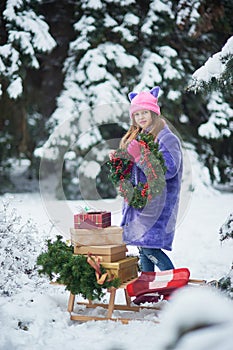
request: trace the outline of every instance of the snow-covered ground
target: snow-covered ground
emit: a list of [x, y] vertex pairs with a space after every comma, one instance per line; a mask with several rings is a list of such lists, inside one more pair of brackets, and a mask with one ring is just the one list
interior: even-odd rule
[[[32, 283], [25, 281], [20, 274], [14, 278], [22, 278], [22, 289], [15, 290], [11, 296], [0, 296], [0, 350], [31, 350], [54, 349], [59, 350], [65, 347], [68, 349], [115, 350], [153, 349], [158, 350], [172, 349], [187, 350], [211, 350], [215, 349], [224, 350], [233, 350], [233, 303], [220, 292], [209, 287], [185, 288], [176, 293], [172, 299], [166, 305], [160, 315], [160, 325], [153, 322], [154, 316], [153, 312], [143, 311], [137, 315], [142, 320], [132, 321], [126, 326], [119, 322], [107, 321], [80, 323], [70, 320], [67, 308], [69, 292], [60, 286], [53, 286], [44, 278], [38, 278]], [[173, 251], [169, 254], [177, 267], [189, 267], [192, 278], [212, 280], [219, 278], [229, 272], [233, 259], [233, 241], [225, 241], [221, 244], [219, 238], [219, 229], [226, 219], [232, 209], [232, 193], [221, 193], [204, 186], [202, 182], [197, 180], [197, 185], [178, 224]], [[32, 218], [38, 230], [37, 234], [44, 238], [49, 234], [55, 236], [58, 232], [51, 222], [51, 218], [45, 208], [39, 193], [26, 193], [21, 194], [1, 196], [0, 200], [10, 197], [11, 206], [17, 208], [17, 212], [25, 219]], [[113, 216], [113, 224], [119, 224], [121, 212], [116, 210]], [[79, 206], [86, 203], [78, 202], [69, 202], [69, 206], [75, 211]], [[123, 299], [123, 293], [120, 289], [117, 294], [117, 302], [121, 303]], [[99, 309], [89, 311], [103, 316], [104, 311]], [[129, 253], [137, 254], [137, 250], [129, 247]], [[99, 207], [97, 202], [91, 202], [87, 204]], [[123, 312], [115, 311], [114, 317]], [[67, 222], [67, 231], [70, 224]]]

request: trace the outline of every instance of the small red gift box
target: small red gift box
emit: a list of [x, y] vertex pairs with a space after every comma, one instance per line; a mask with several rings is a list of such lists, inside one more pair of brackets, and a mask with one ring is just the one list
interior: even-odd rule
[[74, 215], [74, 228], [77, 229], [86, 229], [91, 228], [89, 229], [97, 228], [95, 229], [101, 228], [105, 228], [109, 226], [111, 226], [111, 212], [103, 211], [101, 212], [89, 212], [85, 213], [77, 214]]

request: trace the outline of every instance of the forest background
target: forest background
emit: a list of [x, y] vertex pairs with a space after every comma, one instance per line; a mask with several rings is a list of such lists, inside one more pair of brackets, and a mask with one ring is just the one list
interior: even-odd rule
[[[37, 189], [39, 176], [43, 179], [61, 170], [62, 176], [55, 179], [54, 185], [57, 198], [63, 198], [63, 191], [67, 199], [96, 198], [110, 198], [116, 196], [116, 191], [107, 179], [106, 164], [108, 148], [117, 147], [118, 141], [128, 128], [129, 122], [127, 94], [131, 91], [138, 92], [158, 85], [162, 88], [159, 100], [163, 114], [181, 136], [184, 145], [197, 153], [201, 163], [208, 168], [213, 185], [221, 189], [232, 188], [232, 162], [233, 98], [231, 90], [232, 84], [232, 54], [222, 58], [226, 69], [216, 76], [216, 65], [209, 66], [208, 77], [195, 79], [194, 73], [213, 55], [221, 50], [233, 32], [233, 1], [193, 0], [188, 1], [108, 0], [2, 0], [0, 6], [0, 193], [25, 191]], [[22, 181], [15, 181], [14, 172], [15, 168], [20, 168]]]

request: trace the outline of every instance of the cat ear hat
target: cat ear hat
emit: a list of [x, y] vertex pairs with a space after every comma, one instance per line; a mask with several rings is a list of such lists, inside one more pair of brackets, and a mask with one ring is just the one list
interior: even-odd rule
[[149, 91], [137, 93], [131, 91], [128, 95], [129, 99], [131, 102], [130, 110], [130, 114], [131, 120], [134, 113], [141, 110], [149, 110], [154, 112], [158, 115], [160, 115], [160, 108], [158, 104], [157, 105], [159, 90], [160, 90], [159, 86], [156, 86]]

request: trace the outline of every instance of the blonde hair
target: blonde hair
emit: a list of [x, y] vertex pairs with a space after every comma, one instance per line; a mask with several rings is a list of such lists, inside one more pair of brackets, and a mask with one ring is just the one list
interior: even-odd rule
[[[142, 132], [142, 128], [139, 127], [136, 123], [134, 117], [132, 119], [133, 122], [126, 134], [122, 137], [120, 144], [120, 148], [122, 149], [126, 149], [129, 143], [134, 139], [136, 139], [139, 133]], [[155, 112], [151, 111], [152, 121], [152, 127], [149, 131], [149, 134], [152, 134], [155, 140], [160, 131], [163, 129], [166, 123], [164, 119], [156, 114]]]

